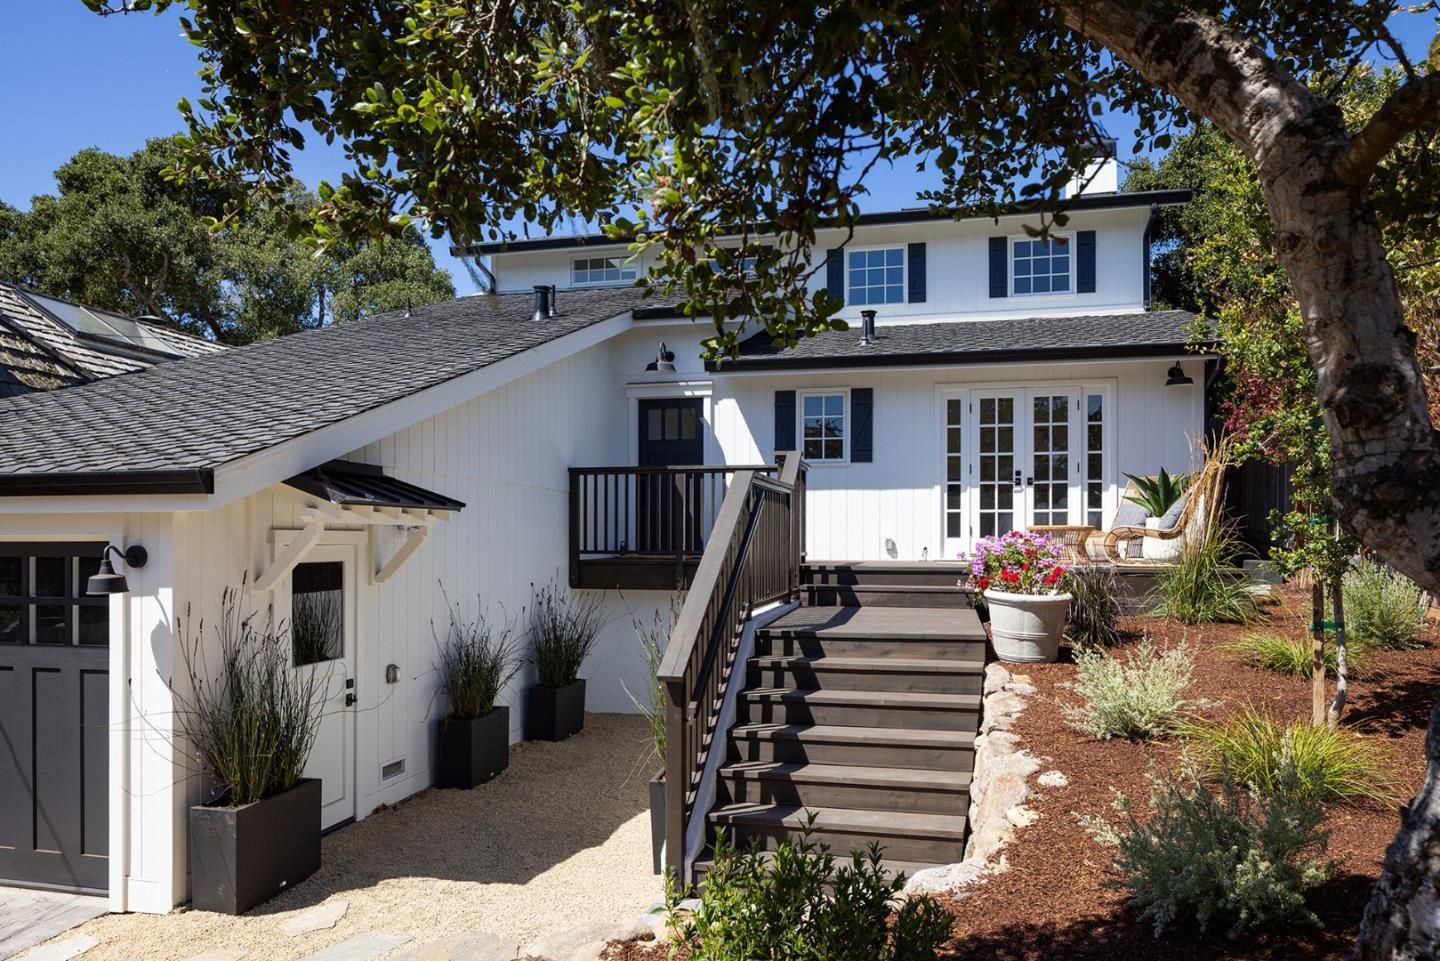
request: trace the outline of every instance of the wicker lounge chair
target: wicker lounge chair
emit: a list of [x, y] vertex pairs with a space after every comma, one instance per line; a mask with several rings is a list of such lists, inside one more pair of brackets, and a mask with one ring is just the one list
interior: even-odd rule
[[[1103, 547], [1106, 558], [1112, 563], [1119, 564], [1151, 563], [1138, 558], [1124, 557], [1120, 543], [1130, 540], [1148, 538], [1167, 541], [1182, 537], [1192, 529], [1198, 533], [1208, 531], [1217, 520], [1224, 475], [1223, 465], [1207, 465], [1192, 481], [1182, 496], [1183, 505], [1174, 523], [1166, 528], [1150, 528], [1143, 525], [1127, 524], [1113, 527], [1104, 533]], [[1137, 493], [1133, 481], [1128, 484], [1121, 498], [1129, 498]]]

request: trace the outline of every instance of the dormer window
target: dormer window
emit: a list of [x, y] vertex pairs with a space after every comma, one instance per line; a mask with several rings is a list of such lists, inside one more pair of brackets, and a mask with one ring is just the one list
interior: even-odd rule
[[906, 302], [905, 247], [894, 247], [847, 251], [846, 305], [854, 306], [896, 304]]
[[578, 286], [612, 284], [636, 280], [637, 274], [636, 267], [623, 256], [576, 258], [572, 260], [572, 284]]
[[1013, 295], [1068, 293], [1072, 291], [1071, 271], [1072, 267], [1071, 247], [1067, 237], [1053, 236], [1047, 238], [1026, 238], [1014, 240], [1012, 250], [1013, 263], [1012, 276], [1012, 291]]

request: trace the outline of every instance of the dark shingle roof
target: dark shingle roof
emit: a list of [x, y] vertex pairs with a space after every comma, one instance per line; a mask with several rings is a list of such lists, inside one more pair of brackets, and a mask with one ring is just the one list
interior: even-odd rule
[[981, 320], [879, 326], [874, 344], [860, 345], [860, 330], [834, 331], [801, 340], [797, 346], [787, 349], [777, 347], [766, 334], [757, 335], [741, 344], [739, 361], [727, 361], [718, 368], [723, 371], [946, 364], [1169, 355], [1185, 348], [1194, 314], [1183, 310], [1103, 315]]
[[0, 399], [0, 492], [33, 493], [35, 475], [101, 475], [116, 472], [202, 472], [429, 388], [628, 311], [640, 302], [641, 290], [625, 287], [560, 293], [556, 317], [533, 322], [534, 295], [475, 296], [417, 308], [409, 318], [402, 311], [170, 363], [65, 390]]

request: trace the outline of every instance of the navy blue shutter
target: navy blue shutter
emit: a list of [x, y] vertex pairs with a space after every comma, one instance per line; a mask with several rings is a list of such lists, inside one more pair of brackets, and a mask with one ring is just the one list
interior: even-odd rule
[[839, 300], [843, 301], [845, 296], [844, 285], [844, 273], [843, 250], [839, 248], [827, 250], [826, 257], [826, 271], [827, 291], [830, 296]]
[[1008, 241], [1006, 237], [990, 237], [989, 242], [989, 297], [994, 298], [1007, 296], [1008, 280], [1007, 260], [1008, 252]]
[[775, 422], [774, 427], [774, 451], [783, 452], [796, 450], [796, 392], [792, 390], [776, 390], [775, 394], [774, 407]]
[[909, 243], [908, 248], [908, 303], [922, 303], [926, 301], [926, 243]]
[[1076, 293], [1094, 293], [1096, 289], [1096, 233], [1093, 229], [1076, 232]]
[[857, 463], [868, 463], [873, 461], [873, 388], [852, 388], [850, 392], [851, 416], [853, 432], [850, 444], [850, 461]]

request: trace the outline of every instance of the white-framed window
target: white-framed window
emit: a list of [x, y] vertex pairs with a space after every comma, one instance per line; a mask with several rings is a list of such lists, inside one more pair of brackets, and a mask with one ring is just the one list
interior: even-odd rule
[[901, 303], [905, 302], [906, 278], [905, 247], [894, 247], [851, 250], [846, 252], [846, 304], [858, 306]]
[[572, 282], [576, 286], [617, 283], [636, 280], [637, 275], [636, 266], [623, 255], [615, 256], [575, 258], [572, 262]]
[[1067, 293], [1073, 292], [1073, 246], [1067, 236], [1053, 235], [1047, 238], [1017, 238], [1012, 243], [1012, 295]]
[[848, 415], [848, 390], [817, 390], [800, 393], [799, 398], [799, 412], [803, 457], [813, 463], [842, 463], [848, 461], [849, 454]]

